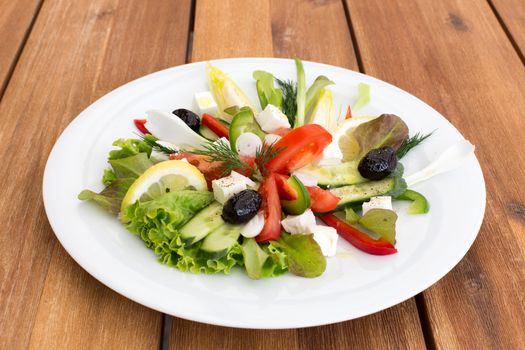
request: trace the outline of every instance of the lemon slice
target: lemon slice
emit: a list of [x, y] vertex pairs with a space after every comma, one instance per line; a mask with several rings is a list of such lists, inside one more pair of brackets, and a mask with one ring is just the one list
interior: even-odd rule
[[207, 190], [207, 183], [202, 173], [194, 166], [184, 161], [178, 160], [169, 160], [158, 163], [146, 170], [129, 188], [121, 204], [121, 214], [130, 205], [138, 200], [145, 201], [154, 199], [159, 197], [165, 193], [189, 188], [202, 191]]

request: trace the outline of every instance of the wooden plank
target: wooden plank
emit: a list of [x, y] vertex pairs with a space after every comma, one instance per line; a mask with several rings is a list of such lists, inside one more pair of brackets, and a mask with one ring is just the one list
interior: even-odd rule
[[41, 198], [41, 182], [46, 158], [59, 133], [79, 112], [101, 95], [127, 81], [156, 70], [185, 62], [191, 1], [156, 0], [154, 5], [140, 0], [81, 0], [73, 2], [65, 0], [47, 0], [44, 4], [0, 105], [0, 136], [4, 146], [0, 148], [0, 155], [3, 161], [0, 173], [4, 180], [1, 190], [0, 219], [3, 223], [3, 233], [0, 237], [2, 252], [0, 256], [0, 348], [10, 349], [23, 348], [154, 348], [159, 346], [161, 330], [161, 314], [131, 302], [111, 291], [92, 278], [68, 257], [56, 240], [45, 216]]
[[[341, 65], [356, 70], [357, 65], [342, 3], [337, 1], [308, 2], [302, 1], [256, 1], [257, 5], [238, 1], [221, 2], [220, 6], [214, 2], [198, 0], [196, 12], [193, 56], [197, 61], [221, 57], [250, 56], [271, 56], [273, 50], [278, 56], [293, 57], [297, 56], [307, 59]], [[412, 299], [400, 305], [372, 316], [328, 326], [296, 330], [243, 330], [206, 325], [175, 318], [172, 325], [170, 344], [171, 349], [205, 349], [209, 348], [232, 349], [288, 349], [317, 348], [330, 349], [355, 347], [364, 349], [381, 348], [396, 348], [401, 344], [409, 348], [424, 348], [424, 342], [414, 301]], [[230, 24], [221, 23], [223, 18], [243, 18], [243, 21], [224, 21]], [[257, 18], [257, 26], [252, 26], [252, 18]]]
[[479, 235], [471, 250], [456, 268], [442, 280], [423, 294], [423, 304], [428, 311], [429, 331], [437, 348], [521, 348], [525, 342], [525, 311], [524, 307], [525, 271], [525, 179], [525, 156], [523, 152], [522, 137], [524, 131], [523, 112], [525, 108], [525, 69], [486, 1], [430, 1], [396, 2], [348, 0], [353, 25], [364, 66], [367, 73], [386, 80], [422, 98], [443, 113], [477, 148], [477, 155], [484, 172], [488, 195], [485, 219]]
[[496, 11], [506, 29], [514, 42], [516, 47], [519, 51], [523, 61], [525, 62], [525, 2], [521, 0], [488, 0]]
[[0, 0], [0, 42], [2, 46], [0, 52], [0, 98], [8, 81], [10, 75], [15, 65], [20, 52], [25, 44], [25, 39], [29, 31], [34, 18], [37, 13], [42, 0], [22, 0], [18, 1]]

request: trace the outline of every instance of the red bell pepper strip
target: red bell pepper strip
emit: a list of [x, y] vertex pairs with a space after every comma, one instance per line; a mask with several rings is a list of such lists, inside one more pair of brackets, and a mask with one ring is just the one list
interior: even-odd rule
[[345, 119], [349, 119], [352, 118], [352, 114], [350, 104], [347, 109], [347, 110], [346, 114]]
[[288, 176], [280, 174], [275, 173], [274, 176], [275, 176], [276, 184], [280, 199], [283, 200], [295, 200], [298, 198], [298, 194], [296, 190], [288, 183]]
[[330, 192], [330, 191], [322, 189], [317, 186], [306, 186], [307, 189], [310, 195], [311, 201], [311, 210], [315, 213], [325, 213], [334, 210], [337, 206], [340, 200], [341, 199]]
[[202, 124], [207, 127], [213, 132], [220, 138], [224, 137], [228, 138], [229, 136], [229, 130], [227, 126], [214, 117], [208, 114], [204, 113], [202, 116]]
[[147, 134], [151, 134], [147, 128], [145, 127], [146, 119], [134, 119], [134, 124], [139, 131], [143, 134], [145, 135]]
[[274, 174], [269, 174], [263, 182], [259, 190], [263, 199], [262, 206], [264, 213], [265, 222], [261, 233], [256, 238], [256, 242], [265, 242], [271, 240], [277, 240], [281, 234], [281, 217], [282, 213], [280, 201]]
[[355, 247], [367, 253], [374, 255], [388, 255], [397, 253], [397, 249], [391, 244], [383, 238], [376, 240], [373, 239], [366, 234], [358, 230], [332, 214], [328, 214], [320, 217], [328, 226], [335, 228], [340, 236], [341, 236]]

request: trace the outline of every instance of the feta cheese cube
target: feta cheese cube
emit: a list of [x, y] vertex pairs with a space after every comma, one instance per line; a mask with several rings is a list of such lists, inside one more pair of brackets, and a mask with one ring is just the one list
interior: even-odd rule
[[311, 210], [312, 209], [307, 209], [303, 214], [299, 215], [288, 215], [285, 219], [281, 221], [281, 224], [286, 231], [292, 234], [297, 234], [312, 233], [311, 228], [316, 226], [316, 221], [315, 216]]
[[216, 115], [218, 107], [210, 91], [202, 91], [204, 92], [199, 92], [194, 95], [193, 106], [193, 110], [200, 116], [205, 113], [212, 115]]
[[327, 257], [335, 256], [337, 248], [337, 244], [338, 236], [337, 232], [335, 228], [321, 225], [317, 225], [311, 228], [313, 235], [314, 240], [318, 243], [324, 256], [329, 256]]
[[364, 202], [362, 205], [363, 215], [364, 215], [371, 209], [385, 209], [392, 210], [392, 204], [391, 197], [389, 196], [378, 196], [376, 197], [372, 197], [369, 202]]
[[215, 199], [220, 203], [223, 204], [230, 198], [237, 193], [242, 191], [246, 189], [247, 187], [246, 183], [242, 180], [234, 177], [230, 175], [230, 176], [225, 177], [218, 179], [212, 181], [212, 187]]
[[257, 122], [264, 131], [270, 134], [280, 128], [290, 128], [291, 126], [285, 114], [277, 107], [273, 105], [268, 104], [264, 110], [255, 116]]
[[256, 187], [256, 183], [249, 178], [235, 171], [231, 171], [231, 172], [230, 176], [234, 177], [234, 178], [242, 181], [249, 187]]

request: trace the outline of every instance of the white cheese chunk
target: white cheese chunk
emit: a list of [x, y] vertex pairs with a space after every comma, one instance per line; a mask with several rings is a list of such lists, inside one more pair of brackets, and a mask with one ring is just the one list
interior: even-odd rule
[[239, 154], [243, 156], [255, 157], [258, 149], [262, 149], [262, 142], [260, 138], [256, 134], [249, 132], [245, 132], [238, 137], [235, 142], [236, 149]]
[[307, 209], [303, 214], [299, 215], [289, 215], [281, 221], [281, 224], [286, 231], [292, 234], [298, 234], [311, 233], [311, 228], [316, 226], [316, 221], [315, 216], [311, 210], [312, 209]]
[[362, 205], [363, 215], [364, 215], [371, 209], [385, 209], [392, 210], [392, 204], [391, 197], [389, 196], [378, 196], [376, 197], [372, 197], [369, 202], [364, 202]]
[[231, 176], [242, 181], [249, 187], [256, 187], [256, 183], [249, 178], [235, 171], [231, 171], [230, 177]]
[[265, 134], [264, 144], [268, 146], [270, 146], [275, 143], [281, 139], [281, 136], [276, 134], [267, 134], [266, 136]]
[[257, 122], [264, 131], [270, 134], [280, 128], [290, 128], [291, 126], [285, 114], [277, 107], [269, 103], [264, 110], [255, 116]]
[[332, 227], [325, 226], [321, 225], [317, 225], [311, 228], [313, 235], [314, 240], [318, 243], [324, 256], [329, 256], [327, 257], [335, 256], [337, 248], [337, 244], [338, 236], [336, 229]]
[[193, 103], [193, 110], [200, 116], [205, 113], [214, 116], [217, 114], [218, 107], [210, 91], [206, 91], [195, 93]]
[[212, 181], [212, 187], [215, 199], [220, 203], [223, 204], [230, 198], [237, 193], [242, 191], [246, 189], [247, 187], [246, 183], [242, 180], [234, 177], [230, 175], [230, 176], [225, 177], [218, 179]]
[[264, 218], [264, 213], [263, 211], [259, 211], [253, 218], [249, 220], [241, 230], [241, 235], [247, 238], [251, 238], [257, 236], [262, 230], [264, 226], [265, 221]]

